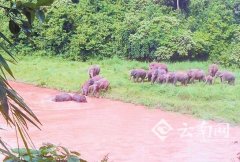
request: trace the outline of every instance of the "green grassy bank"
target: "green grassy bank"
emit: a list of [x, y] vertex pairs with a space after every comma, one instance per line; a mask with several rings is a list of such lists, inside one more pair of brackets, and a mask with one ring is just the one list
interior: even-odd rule
[[[46, 87], [53, 88], [65, 91], [70, 91], [74, 92], [79, 91], [81, 84], [88, 79], [87, 68], [92, 64], [99, 64], [101, 67], [101, 75], [110, 80], [111, 86], [111, 90], [104, 94], [104, 97], [147, 106], [151, 108], [159, 108], [164, 110], [190, 114], [203, 119], [213, 119], [219, 121], [224, 121], [234, 123], [240, 123], [240, 86], [239, 82], [240, 74], [239, 69], [231, 69], [236, 75], [236, 85], [232, 86], [225, 84], [220, 84], [219, 79], [216, 84], [211, 86], [201, 83], [197, 83], [193, 85], [184, 86], [162, 85], [157, 84], [153, 85], [147, 82], [145, 83], [134, 83], [129, 80], [129, 70], [133, 68], [148, 68], [148, 64], [135, 61], [128, 61], [115, 58], [98, 61], [99, 60], [91, 60], [87, 62], [77, 62], [69, 61], [57, 58], [25, 56], [24, 57], [20, 57], [17, 65], [11, 65], [12, 69], [17, 81], [20, 81]], [[207, 70], [209, 62], [182, 62], [180, 63], [168, 63], [170, 71], [179, 70], [183, 70], [191, 68], [201, 68]]]

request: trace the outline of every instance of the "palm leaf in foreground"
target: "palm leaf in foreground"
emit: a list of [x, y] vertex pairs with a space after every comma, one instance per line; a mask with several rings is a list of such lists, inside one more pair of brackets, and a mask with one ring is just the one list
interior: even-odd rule
[[[28, 127], [28, 123], [32, 124], [36, 127], [40, 129], [39, 126], [41, 124], [37, 117], [36, 116], [32, 111], [25, 103], [22, 97], [11, 87], [6, 78], [6, 74], [7, 74], [14, 78], [14, 76], [8, 64], [8, 62], [15, 63], [17, 62], [14, 56], [7, 46], [2, 42], [0, 42], [0, 47], [9, 57], [10, 55], [10, 59], [8, 59], [4, 57], [0, 53], [0, 113], [3, 118], [10, 127], [15, 127], [16, 135], [16, 136], [20, 136], [26, 149], [30, 154], [28, 145], [32, 143], [29, 135], [27, 131]], [[0, 142], [0, 152], [5, 155], [10, 156], [15, 158], [14, 156], [11, 152], [1, 140]], [[12, 48], [14, 46], [13, 45], [9, 39], [1, 32], [0, 33], [0, 38], [4, 41], [8, 43]]]

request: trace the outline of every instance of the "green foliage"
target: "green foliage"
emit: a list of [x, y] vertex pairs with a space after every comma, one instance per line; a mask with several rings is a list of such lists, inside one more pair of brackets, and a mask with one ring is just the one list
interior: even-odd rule
[[62, 146], [56, 146], [52, 144], [47, 143], [42, 146], [37, 150], [31, 149], [30, 152], [32, 154], [28, 154], [28, 151], [24, 148], [20, 148], [12, 149], [11, 152], [20, 158], [17, 160], [14, 158], [10, 156], [6, 156], [3, 161], [4, 162], [30, 162], [28, 161], [35, 162], [55, 162], [59, 161], [74, 162], [88, 162], [80, 158], [80, 154], [79, 153], [75, 151], [71, 151], [66, 148]]
[[233, 65], [234, 66], [240, 67], [240, 63], [239, 65], [240, 59], [240, 43], [238, 43], [236, 44], [231, 45], [228, 47], [228, 51], [226, 51], [226, 53], [222, 55], [221, 56], [221, 60], [220, 58], [221, 63], [227, 66]]
[[[25, 103], [21, 97], [9, 84], [5, 75], [8, 74], [13, 78], [14, 78], [12, 71], [9, 67], [8, 62], [15, 63], [17, 62], [15, 58], [12, 53], [12, 49], [16, 49], [13, 44], [1, 30], [0, 32], [0, 46], [1, 50], [0, 59], [0, 111], [1, 115], [5, 121], [9, 126], [15, 127], [16, 134], [16, 138], [20, 137], [26, 149], [26, 151], [30, 156], [29, 144], [33, 144], [29, 136], [27, 131], [28, 127], [28, 123], [32, 124], [36, 127], [40, 129], [39, 126], [41, 124], [37, 117], [32, 111]], [[29, 37], [32, 32], [32, 24], [37, 10], [40, 10], [40, 7], [47, 5], [49, 5], [54, 1], [38, 0], [36, 3], [24, 1], [8, 1], [0, 5], [0, 9], [5, 12], [4, 18], [5, 16], [4, 22], [7, 22], [9, 31], [15, 35], [19, 34], [21, 29], [25, 35]], [[13, 155], [4, 142], [0, 139], [0, 152], [4, 155], [9, 156], [13, 160], [17, 160], [18, 158], [17, 156]], [[9, 7], [6, 6], [8, 3]]]
[[[47, 13], [43, 7], [35, 13], [40, 21], [46, 20], [44, 24], [38, 25], [33, 32], [34, 40], [34, 46], [23, 35], [19, 34], [14, 36], [15, 43], [22, 49], [27, 52], [34, 53], [29, 47], [34, 47], [34, 50], [45, 51], [45, 55], [59, 56], [73, 60], [81, 60], [85, 61], [93, 57], [99, 58], [116, 56], [139, 60], [165, 60], [169, 61], [192, 60], [205, 60], [210, 59], [231, 66], [233, 62], [238, 67], [240, 63], [227, 58], [228, 56], [235, 57], [230, 51], [229, 47], [236, 49], [239, 41], [235, 39], [240, 20], [240, 0], [179, 0], [179, 11], [177, 8], [177, 0], [135, 0], [115, 1], [111, 0], [105, 1], [92, 1], [84, 0], [72, 3], [66, 0], [61, 1], [56, 1], [53, 6], [49, 7]], [[18, 30], [18, 27], [12, 24], [12, 31]], [[9, 24], [4, 24], [3, 29], [7, 28]], [[47, 15], [45, 19], [44, 13]]]
[[41, 31], [37, 37], [35, 42], [40, 50], [47, 50], [51, 53], [75, 60], [84, 60], [88, 59], [92, 56], [100, 55], [103, 56], [112, 56], [114, 51], [114, 31], [116, 31], [117, 25], [118, 22], [114, 21], [122, 18], [119, 14], [121, 8], [116, 5], [113, 9], [113, 4], [106, 2], [97, 2], [81, 1], [79, 5], [73, 4], [66, 1], [59, 1], [54, 4], [54, 6], [48, 10], [48, 15], [46, 19], [46, 23], [39, 27], [39, 31]]

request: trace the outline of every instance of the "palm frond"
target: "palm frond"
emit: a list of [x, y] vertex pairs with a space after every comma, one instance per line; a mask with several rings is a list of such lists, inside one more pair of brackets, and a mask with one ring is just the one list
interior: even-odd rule
[[[13, 47], [17, 50], [13, 43], [0, 31], [0, 37], [4, 42], [1, 42], [0, 43], [0, 47], [4, 52], [10, 56], [9, 59], [5, 58], [0, 53], [0, 113], [3, 117], [9, 126], [15, 128], [16, 135], [18, 141], [18, 136], [20, 136], [27, 151], [31, 160], [30, 150], [28, 144], [30, 143], [34, 146], [32, 141], [27, 131], [28, 129], [28, 123], [30, 123], [39, 129], [41, 128], [38, 126], [42, 124], [37, 117], [27, 105], [24, 101], [22, 97], [11, 87], [7, 80], [6, 74], [8, 74], [15, 79], [13, 74], [8, 64], [9, 62], [14, 63], [18, 63], [9, 47]], [[37, 3], [27, 2], [25, 3], [20, 0], [18, 1], [8, 1], [11, 7], [7, 7], [0, 5], [0, 9], [5, 10], [6, 15], [9, 19], [9, 30], [14, 34], [18, 34], [22, 30], [27, 36], [31, 40], [30, 36], [31, 34], [33, 20], [37, 11], [38, 17], [40, 21], [44, 20], [45, 16], [40, 7], [43, 6], [48, 6], [52, 4], [54, 0], [37, 0]], [[0, 140], [0, 152], [1, 152], [9, 157], [15, 158], [14, 156], [1, 139]], [[27, 11], [31, 8], [31, 12]]]
[[0, 43], [0, 47], [12, 58], [16, 63], [18, 61], [15, 59], [13, 55], [7, 48], [3, 43]]

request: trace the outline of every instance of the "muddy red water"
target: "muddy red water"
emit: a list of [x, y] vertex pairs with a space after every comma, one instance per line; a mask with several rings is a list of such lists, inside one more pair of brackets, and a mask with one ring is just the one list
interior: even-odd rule
[[[50, 142], [58, 145], [62, 145], [74, 150], [81, 152], [82, 156], [90, 162], [95, 162], [101, 160], [107, 153], [111, 162], [211, 162], [237, 162], [236, 155], [240, 150], [240, 127], [236, 127], [228, 126], [228, 124], [205, 121], [188, 116], [175, 113], [161, 111], [157, 109], [153, 110], [145, 107], [106, 99], [88, 98], [88, 103], [65, 102], [61, 103], [52, 102], [52, 99], [59, 91], [44, 88], [40, 88], [30, 85], [19, 83], [11, 82], [11, 84], [18, 92], [37, 115], [43, 124], [40, 131], [33, 127], [30, 128], [30, 133], [34, 143], [38, 146], [45, 142]], [[3, 137], [11, 146], [16, 147], [16, 140], [13, 131], [9, 129], [8, 131], [1, 131]]]

